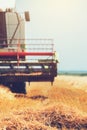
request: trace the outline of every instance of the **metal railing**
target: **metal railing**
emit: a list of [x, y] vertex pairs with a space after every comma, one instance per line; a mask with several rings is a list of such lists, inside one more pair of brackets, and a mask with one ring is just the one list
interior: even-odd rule
[[[36, 61], [40, 60], [38, 61], [45, 60], [49, 60], [53, 59], [55, 54], [54, 52], [54, 48], [53, 39], [13, 39], [12, 43], [11, 44], [9, 43], [10, 39], [0, 39], [1, 40], [0, 44], [3, 40], [3, 42], [0, 47], [0, 56], [5, 56], [5, 55], [9, 57], [9, 56], [13, 56], [11, 57], [15, 56], [19, 57], [18, 59], [22, 56], [26, 57], [27, 60], [31, 61], [38, 60]], [[7, 40], [7, 43], [4, 42]]]

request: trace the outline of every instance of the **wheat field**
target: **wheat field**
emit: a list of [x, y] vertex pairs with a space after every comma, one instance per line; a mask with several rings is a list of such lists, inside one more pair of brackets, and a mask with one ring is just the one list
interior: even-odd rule
[[52, 87], [50, 82], [38, 82], [40, 83], [35, 82], [30, 84], [26, 83], [26, 87], [27, 93], [26, 95], [21, 95], [13, 94], [7, 87], [1, 86], [0, 87], [0, 130], [86, 130], [87, 128], [87, 78], [86, 76], [80, 77], [82, 76], [66, 76], [62, 75], [64, 76], [58, 76], [55, 80], [55, 81]]

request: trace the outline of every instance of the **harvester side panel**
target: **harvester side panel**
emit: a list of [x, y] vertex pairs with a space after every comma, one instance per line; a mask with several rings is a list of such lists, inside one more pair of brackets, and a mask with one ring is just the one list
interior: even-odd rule
[[0, 12], [0, 48], [7, 47], [7, 32], [6, 25], [5, 12], [1, 13], [3, 12]]

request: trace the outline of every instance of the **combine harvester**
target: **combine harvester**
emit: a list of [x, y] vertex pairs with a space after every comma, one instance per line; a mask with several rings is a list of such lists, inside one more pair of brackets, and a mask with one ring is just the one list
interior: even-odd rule
[[54, 46], [53, 41], [52, 39], [25, 39], [25, 21], [30, 21], [29, 13], [27, 12], [26, 12], [23, 14], [22, 15], [12, 9], [6, 9], [6, 11], [4, 11], [0, 10], [0, 84], [2, 84], [9, 87], [10, 88], [12, 92], [19, 93], [26, 93], [25, 84], [27, 82], [33, 82], [50, 81], [52, 85], [54, 80], [54, 79], [57, 75], [57, 61], [55, 58]]

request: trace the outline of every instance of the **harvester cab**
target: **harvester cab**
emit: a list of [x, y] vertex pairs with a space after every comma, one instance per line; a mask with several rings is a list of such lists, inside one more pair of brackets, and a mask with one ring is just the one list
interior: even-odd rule
[[32, 82], [51, 81], [49, 82], [53, 83], [54, 79], [57, 75], [57, 61], [55, 58], [55, 54], [53, 40], [51, 39], [25, 39], [25, 21], [30, 21], [29, 13], [26, 11], [24, 14], [26, 15], [20, 14], [12, 9], [7, 9], [4, 11], [0, 10], [0, 84], [3, 84], [9, 87], [12, 91], [12, 92], [21, 93], [26, 93], [25, 84], [27, 82]]

